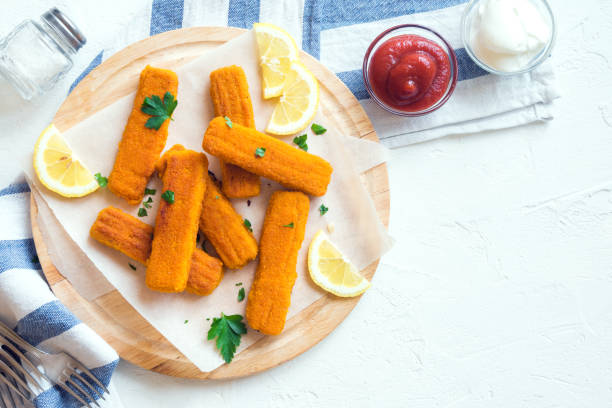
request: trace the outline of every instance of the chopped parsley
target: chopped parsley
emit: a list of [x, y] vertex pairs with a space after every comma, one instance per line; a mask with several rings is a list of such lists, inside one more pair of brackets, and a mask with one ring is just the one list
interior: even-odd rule
[[96, 173], [94, 176], [99, 186], [103, 188], [107, 186], [108, 182], [108, 181], [107, 177], [103, 177], [100, 173]]
[[243, 224], [250, 232], [253, 232], [252, 226], [250, 221], [248, 219], [244, 219]]
[[293, 144], [294, 143], [301, 149], [305, 151], [308, 151], [308, 146], [306, 142], [307, 140], [307, 134], [303, 134], [303, 135], [295, 137], [293, 140]]
[[175, 202], [175, 197], [174, 192], [170, 190], [166, 190], [161, 196], [167, 203], [172, 204]]
[[234, 285], [236, 286], [242, 286], [242, 282], [239, 282]]
[[319, 208], [320, 214], [321, 216], [328, 212], [329, 208], [327, 207], [323, 204], [321, 204]]
[[141, 111], [146, 114], [153, 116], [148, 119], [145, 125], [146, 128], [158, 130], [167, 119], [172, 119], [172, 115], [178, 103], [178, 102], [170, 92], [164, 93], [163, 102], [159, 95], [153, 95], [150, 97], [146, 97], [141, 107]]
[[290, 223], [282, 226], [285, 227], [290, 228], [294, 228], [294, 223], [292, 222]]
[[264, 157], [266, 150], [266, 149], [262, 147], [257, 147], [255, 151], [255, 156], [258, 157]]
[[228, 127], [231, 128], [233, 127], [233, 123], [232, 122], [228, 116], [224, 116], [225, 122]]
[[138, 212], [138, 216], [141, 217], [147, 216], [148, 214], [145, 208], [139, 208]]
[[237, 298], [238, 302], [242, 302], [244, 300], [245, 296], [245, 291], [244, 287], [243, 287], [239, 289], [238, 296]]
[[186, 324], [190, 321], [188, 320], [186, 320], [185, 319], [184, 324]]
[[328, 130], [322, 126], [315, 123], [314, 122], [311, 126], [311, 130], [317, 135], [325, 134], [324, 133]]
[[145, 188], [145, 195], [155, 195], [156, 193], [156, 189], [153, 189]]
[[147, 200], [143, 202], [143, 206], [148, 209], [152, 208], [151, 207], [151, 203], [152, 205], [153, 201], [151, 197], [147, 197], [149, 198]]
[[207, 340], [212, 340], [216, 338], [216, 346], [226, 363], [231, 363], [237, 348], [240, 344], [241, 339], [241, 335], [247, 333], [246, 325], [242, 321], [244, 316], [238, 315], [233, 315], [227, 316], [221, 313], [221, 317], [218, 318], [214, 317], [207, 335]]
[[135, 271], [137, 269], [136, 266], [132, 265], [134, 264], [128, 263], [129, 267], [133, 270]]

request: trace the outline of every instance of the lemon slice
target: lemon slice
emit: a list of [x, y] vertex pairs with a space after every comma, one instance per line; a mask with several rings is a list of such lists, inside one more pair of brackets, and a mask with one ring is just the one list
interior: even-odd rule
[[76, 158], [75, 158], [71, 149], [57, 128], [52, 124], [41, 133], [34, 149], [33, 162], [34, 169], [37, 175], [42, 184], [49, 189], [65, 197], [82, 197], [98, 189], [99, 185], [90, 171]]
[[313, 281], [319, 286], [325, 290], [341, 297], [352, 297], [360, 295], [370, 287], [370, 282], [360, 274], [356, 267], [348, 260], [344, 256], [330, 241], [328, 235], [321, 229], [313, 239], [309, 247], [308, 258], [308, 266], [310, 275]]
[[263, 97], [267, 99], [281, 95], [286, 77], [290, 69], [291, 62], [298, 59], [298, 48], [292, 37], [283, 29], [274, 25], [265, 23], [255, 23], [253, 27], [255, 34], [262, 72], [263, 84]]
[[304, 65], [299, 62], [292, 62], [290, 68], [282, 93], [269, 121], [266, 132], [276, 135], [287, 135], [294, 134], [304, 129], [312, 120], [317, 110], [319, 102], [319, 87], [317, 79], [314, 76]]

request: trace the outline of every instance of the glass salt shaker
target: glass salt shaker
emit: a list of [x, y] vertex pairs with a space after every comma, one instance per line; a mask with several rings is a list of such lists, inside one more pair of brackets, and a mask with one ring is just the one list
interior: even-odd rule
[[35, 96], [40, 95], [52, 88], [73, 66], [72, 58], [86, 42], [86, 38], [71, 20], [57, 8], [52, 8], [42, 15], [39, 22], [31, 20], [26, 20], [13, 29], [5, 38], [0, 40], [0, 75], [4, 76], [19, 92], [23, 98], [28, 100]]

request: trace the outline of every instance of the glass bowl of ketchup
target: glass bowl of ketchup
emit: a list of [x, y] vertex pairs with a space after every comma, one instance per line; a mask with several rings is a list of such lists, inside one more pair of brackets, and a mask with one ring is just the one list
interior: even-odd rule
[[448, 100], [455, 88], [457, 77], [457, 60], [453, 49], [446, 40], [433, 30], [423, 26], [412, 24], [403, 24], [388, 29], [376, 37], [367, 49], [363, 63], [363, 77], [366, 88], [371, 97], [384, 109], [395, 114], [405, 116], [420, 116], [437, 110]]

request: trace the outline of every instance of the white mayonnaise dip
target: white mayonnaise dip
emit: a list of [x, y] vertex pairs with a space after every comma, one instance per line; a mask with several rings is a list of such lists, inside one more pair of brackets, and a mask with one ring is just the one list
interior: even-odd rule
[[497, 70], [508, 72], [518, 71], [526, 67], [532, 59], [536, 55], [546, 46], [552, 34], [552, 29], [540, 10], [529, 0], [483, 0], [477, 7], [476, 13], [473, 17], [470, 32], [470, 44], [476, 56], [487, 65]]

